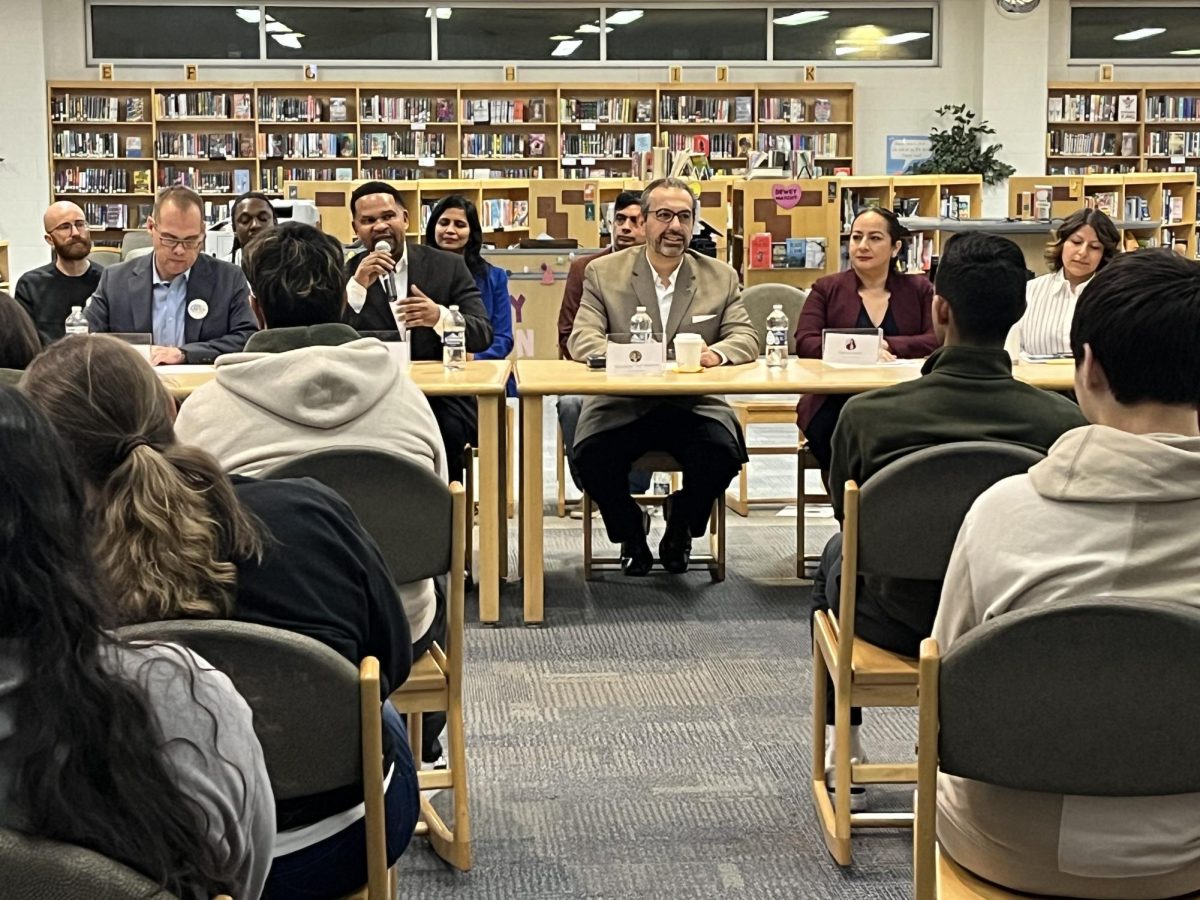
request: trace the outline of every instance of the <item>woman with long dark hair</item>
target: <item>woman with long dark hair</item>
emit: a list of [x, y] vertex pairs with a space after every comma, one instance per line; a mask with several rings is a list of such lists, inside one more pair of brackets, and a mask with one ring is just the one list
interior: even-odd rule
[[85, 847], [137, 870], [180, 897], [201, 898], [224, 892], [240, 897], [258, 898], [270, 867], [275, 826], [272, 797], [260, 746], [253, 732], [250, 710], [226, 677], [180, 646], [121, 643], [102, 629], [110, 623], [111, 593], [90, 555], [84, 494], [70, 451], [47, 420], [15, 388], [0, 386], [0, 593], [0, 826]]

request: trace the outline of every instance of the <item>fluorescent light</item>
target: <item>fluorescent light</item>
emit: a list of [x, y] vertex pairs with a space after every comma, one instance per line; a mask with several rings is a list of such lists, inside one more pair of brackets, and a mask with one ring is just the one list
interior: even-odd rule
[[606, 24], [619, 25], [629, 24], [641, 18], [644, 14], [643, 10], [637, 9], [628, 9], [609, 14], [606, 18]]
[[304, 37], [304, 34], [294, 32], [290, 32], [285, 34], [272, 34], [271, 37], [282, 46], [297, 50], [301, 49], [300, 38]]
[[235, 10], [237, 16], [246, 23], [252, 24], [256, 24], [260, 22], [260, 10], [257, 8], [239, 8]]
[[1148, 27], [1131, 31], [1114, 36], [1113, 40], [1120, 41], [1133, 41], [1142, 39], [1157, 35], [1165, 32], [1166, 28], [1156, 27]]
[[434, 11], [436, 11], [436, 17], [440, 20], [445, 20], [451, 18], [452, 13], [452, 9], [448, 7], [438, 7], [431, 9], [427, 9], [425, 16], [427, 18], [431, 18]]
[[265, 25], [266, 32], [270, 34], [284, 34], [292, 32], [291, 28], [283, 23], [273, 19], [270, 19]]
[[835, 52], [838, 56], [861, 52], [865, 48], [858, 46], [842, 46], [840, 47], [836, 47]]
[[774, 19], [773, 24], [787, 26], [798, 26], [813, 23], [825, 19], [830, 15], [829, 11], [823, 10], [808, 10], [794, 13]]
[[[590, 23], [586, 23], [575, 29], [576, 33], [591, 34], [599, 34], [601, 30], [598, 24]], [[606, 26], [604, 30], [605, 33], [611, 33], [614, 29]]]
[[552, 56], [559, 57], [564, 57], [570, 55], [581, 46], [583, 40], [568, 40], [558, 43], [551, 53]]
[[566, 41], [575, 39], [570, 35], [556, 35], [548, 38], [553, 41]]
[[1190, 49], [1171, 51], [1171, 55], [1190, 56], [1200, 56], [1200, 48], [1194, 48]]
[[930, 33], [924, 32], [905, 32], [881, 38], [879, 43], [890, 45], [895, 45], [922, 39], [930, 36]]

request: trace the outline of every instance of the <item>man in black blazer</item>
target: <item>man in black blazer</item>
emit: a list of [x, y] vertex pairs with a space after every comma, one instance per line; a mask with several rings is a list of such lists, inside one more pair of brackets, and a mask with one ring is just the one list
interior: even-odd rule
[[242, 350], [249, 336], [259, 329], [249, 304], [247, 281], [239, 268], [201, 253], [205, 237], [202, 199], [187, 187], [173, 186], [159, 192], [147, 228], [152, 235], [153, 252], [105, 269], [86, 309], [90, 332], [147, 333], [152, 335], [151, 363], [156, 364], [211, 364], [218, 355]]
[[[491, 322], [474, 279], [461, 256], [406, 240], [408, 214], [398, 190], [383, 181], [370, 181], [358, 187], [351, 196], [351, 214], [356, 233], [366, 249], [348, 260], [349, 283], [343, 321], [359, 331], [398, 331], [410, 342], [412, 360], [440, 360], [442, 356], [442, 334], [450, 305], [457, 305], [466, 323], [465, 340], [467, 352], [481, 352], [491, 346], [493, 335]], [[445, 442], [450, 480], [461, 480], [464, 464], [463, 447], [477, 440], [477, 401], [468, 397], [434, 397], [429, 400]], [[382, 240], [387, 242], [389, 249], [376, 249]]]

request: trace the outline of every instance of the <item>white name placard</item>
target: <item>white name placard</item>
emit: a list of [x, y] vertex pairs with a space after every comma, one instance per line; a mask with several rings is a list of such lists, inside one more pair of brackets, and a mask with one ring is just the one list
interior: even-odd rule
[[879, 362], [882, 337], [882, 331], [878, 329], [848, 329], [844, 330], [824, 329], [822, 336], [822, 361], [826, 364], [834, 366], [855, 366], [874, 365]]
[[606, 370], [609, 375], [621, 376], [638, 375], [658, 375], [662, 373], [664, 361], [664, 345], [656, 340], [640, 343], [616, 343], [611, 341], [607, 343], [606, 361]]

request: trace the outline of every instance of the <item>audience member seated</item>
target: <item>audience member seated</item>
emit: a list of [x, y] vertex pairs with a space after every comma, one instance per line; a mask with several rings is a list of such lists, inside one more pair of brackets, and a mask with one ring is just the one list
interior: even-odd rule
[[[936, 337], [943, 345], [926, 359], [919, 379], [852, 397], [845, 405], [833, 436], [830, 494], [836, 518], [841, 521], [846, 480], [854, 480], [860, 487], [887, 465], [916, 450], [960, 441], [995, 441], [1019, 445], [1044, 453], [1064, 432], [1086, 423], [1078, 407], [1067, 399], [1016, 380], [1004, 344], [1006, 334], [1025, 309], [1025, 266], [1020, 248], [1007, 238], [981, 233], [966, 233], [951, 238], [944, 247], [931, 308]], [[903, 655], [917, 657], [921, 641], [931, 633], [942, 584], [935, 582], [860, 577], [857, 588], [856, 634], [868, 642]], [[813, 580], [813, 607], [838, 609], [843, 536], [838, 532], [828, 542]], [[866, 760], [859, 736], [861, 710], [852, 708], [852, 757]], [[827, 741], [829, 764], [833, 758], [833, 729], [831, 725]], [[830, 687], [828, 715], [833, 722], [833, 691]]]
[[1027, 306], [1026, 313], [1010, 332], [1005, 346], [1015, 360], [1023, 353], [1028, 356], [1070, 356], [1070, 330], [1078, 295], [1093, 276], [1113, 259], [1120, 249], [1120, 233], [1107, 215], [1100, 210], [1084, 208], [1077, 211], [1062, 221], [1055, 233], [1055, 240], [1046, 247], [1045, 258], [1052, 271], [1028, 282], [1026, 290]]
[[[56, 426], [82, 470], [91, 502], [92, 535], [102, 576], [112, 590], [110, 617], [120, 624], [189, 617], [223, 617], [294, 631], [323, 642], [355, 664], [368, 654], [379, 659], [382, 678], [389, 864], [400, 856], [411, 837], [419, 807], [415, 771], [403, 720], [385, 697], [409, 676], [412, 648], [408, 622], [379, 549], [338, 494], [311, 479], [264, 481], [225, 475], [209, 453], [179, 443], [172, 429], [172, 403], [162, 383], [131, 346], [110, 337], [69, 337], [53, 345], [29, 369], [21, 385]], [[361, 783], [326, 793], [277, 803], [277, 833], [267, 896], [339, 897], [363, 885], [366, 875]]]
[[153, 253], [105, 268], [86, 313], [92, 333], [149, 333], [152, 337], [151, 364], [210, 364], [221, 354], [240, 351], [256, 328], [248, 301], [246, 279], [237, 267], [201, 252], [205, 241], [204, 206], [199, 195], [184, 186], [171, 186], [159, 192], [146, 227], [152, 236]]
[[86, 216], [80, 206], [68, 201], [59, 201], [50, 205], [43, 217], [44, 239], [53, 251], [53, 261], [41, 267], [25, 272], [17, 282], [14, 295], [33, 320], [45, 343], [65, 335], [65, 322], [73, 307], [84, 307], [100, 283], [103, 267], [89, 259], [94, 245]]
[[[836, 275], [825, 276], [814, 283], [801, 310], [795, 335], [797, 357], [821, 359], [823, 329], [880, 328], [883, 335], [882, 360], [925, 357], [938, 346], [931, 313], [933, 287], [923, 275], [904, 275], [901, 253], [908, 233], [893, 212], [879, 207], [861, 210], [852, 222], [849, 238], [850, 268]], [[804, 395], [797, 406], [797, 423], [828, 482], [833, 432], [848, 395]]]
[[[667, 499], [665, 532], [659, 544], [660, 562], [674, 575], [688, 570], [693, 536], [704, 534], [713, 506], [748, 458], [741, 430], [730, 406], [717, 396], [639, 397], [594, 396], [584, 401], [574, 448], [584, 488], [599, 505], [610, 540], [621, 545], [622, 568], [629, 576], [647, 575], [653, 564], [642, 513], [628, 489], [632, 463], [650, 450], [671, 453], [683, 470], [683, 488]], [[656, 333], [661, 333], [668, 347], [679, 332], [699, 333], [707, 343], [699, 360], [704, 368], [749, 362], [759, 356], [758, 336], [741, 302], [737, 273], [726, 264], [688, 250], [697, 200], [687, 182], [672, 177], [651, 182], [642, 196], [647, 241], [645, 248], [631, 247], [592, 262], [585, 270], [582, 301], [569, 342], [570, 355], [578, 360], [606, 352], [609, 333], [628, 333], [630, 320], [639, 306], [646, 308]]]
[[192, 898], [228, 893], [240, 898], [259, 898], [271, 864], [276, 821], [270, 784], [248, 707], [227, 678], [191, 652], [170, 644], [123, 644], [107, 631], [121, 593], [106, 584], [90, 550], [84, 490], [74, 460], [78, 457], [22, 393], [0, 385], [0, 640], [0, 827], [89, 848], [145, 874], [175, 896]]
[[16, 385], [30, 362], [41, 352], [42, 346], [36, 327], [28, 314], [15, 300], [4, 292], [0, 292], [0, 384]]
[[[356, 187], [350, 202], [352, 222], [365, 250], [348, 260], [347, 304], [341, 320], [359, 331], [401, 331], [411, 343], [411, 360], [443, 360], [442, 337], [450, 305], [457, 305], [465, 321], [466, 352], [475, 354], [487, 351], [493, 343], [493, 325], [463, 256], [407, 240], [408, 213], [398, 190], [383, 181], [371, 181]], [[477, 444], [478, 416], [477, 401], [472, 397], [434, 397], [430, 404], [443, 437], [450, 481], [463, 480], [465, 446]], [[385, 241], [390, 249], [376, 249]]]
[[[1092, 424], [1066, 433], [1028, 474], [1004, 479], [980, 496], [965, 519], [951, 560], [933, 633], [943, 654], [970, 630], [995, 616], [1044, 603], [1109, 596], [1200, 604], [1200, 429], [1200, 357], [1195, 350], [1200, 328], [1200, 266], [1165, 249], [1140, 251], [1117, 257], [1091, 280], [1079, 296], [1069, 337], [1076, 365], [1075, 390], [1083, 413]], [[1080, 797], [1016, 791], [943, 775], [938, 788], [938, 838], [958, 863], [991, 881], [1030, 893], [1133, 900], [1194, 895], [1200, 888], [1200, 794], [1147, 797]], [[1185, 697], [1164, 699], [1164, 716], [1174, 703], [1191, 701]], [[1192, 765], [1185, 747], [1178, 765]]]
[[[610, 246], [598, 253], [576, 258], [569, 267], [558, 318], [559, 351], [562, 358], [571, 359], [567, 346], [582, 297], [584, 273], [589, 263], [617, 251], [645, 244], [645, 225], [641, 204], [641, 194], [634, 191], [624, 191], [615, 199]], [[560, 395], [557, 399], [557, 415], [563, 438], [564, 453], [570, 474], [576, 488], [582, 489], [574, 452], [575, 437], [584, 399], [582, 395]], [[631, 471], [629, 480], [630, 494], [644, 494], [649, 491], [652, 476], [649, 472]]]
[[263, 193], [251, 191], [242, 194], [235, 199], [231, 207], [231, 224], [234, 234], [234, 239], [230, 261], [235, 265], [240, 265], [244, 251], [253, 239], [265, 229], [277, 225], [277, 216], [269, 198]]

